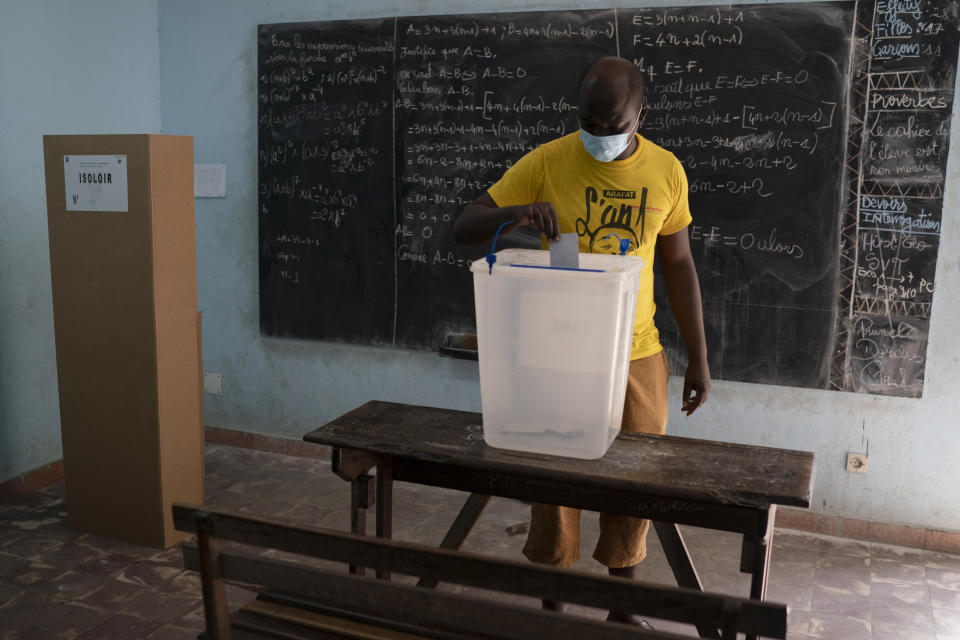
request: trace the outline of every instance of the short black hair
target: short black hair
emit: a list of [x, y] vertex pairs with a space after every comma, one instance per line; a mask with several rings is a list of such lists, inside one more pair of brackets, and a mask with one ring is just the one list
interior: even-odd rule
[[[631, 70], [628, 77], [628, 87], [632, 96], [637, 96], [642, 100], [645, 87], [645, 81], [643, 72], [630, 62]], [[600, 58], [592, 61], [583, 68], [579, 77], [577, 84], [577, 91], [578, 99], [581, 94], [584, 82], [597, 63], [603, 60], [615, 59], [628, 61], [621, 57], [609, 56], [604, 58]]]

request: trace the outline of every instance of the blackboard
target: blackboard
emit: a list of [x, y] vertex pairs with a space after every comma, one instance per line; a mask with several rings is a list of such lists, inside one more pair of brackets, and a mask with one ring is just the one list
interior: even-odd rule
[[[667, 12], [646, 12], [630, 25], [644, 64], [656, 70], [680, 70], [670, 77], [654, 76], [650, 92], [652, 120], [644, 126], [646, 137], [676, 153], [687, 171], [694, 222], [690, 229], [691, 246], [700, 276], [708, 345], [724, 345], [710, 351], [714, 377], [822, 388], [827, 380], [838, 272], [838, 211], [841, 206], [848, 67], [853, 18], [853, 3], [826, 3], [817, 5], [781, 5], [771, 8], [694, 8]], [[665, 303], [657, 323], [671, 352], [682, 354], [682, 343]], [[713, 39], [726, 44], [707, 55], [687, 42]], [[683, 369], [674, 357], [675, 372]]]
[[851, 173], [851, 187], [856, 183], [857, 207], [846, 212], [841, 250], [842, 261], [849, 266], [842, 275], [835, 361], [831, 387], [917, 398], [922, 394], [930, 313], [932, 307], [955, 82], [958, 44], [958, 7], [955, 1], [904, 2], [879, 1], [874, 8], [862, 8], [858, 22], [859, 68], [854, 85], [863, 118], [859, 127], [851, 127], [858, 135], [859, 162]]
[[[486, 250], [453, 244], [450, 233], [455, 213], [494, 182], [517, 158], [540, 143], [576, 130], [576, 79], [587, 62], [603, 55], [622, 55], [646, 72], [651, 112], [640, 133], [675, 153], [687, 169], [694, 222], [688, 231], [702, 284], [711, 370], [715, 378], [913, 396], [921, 394], [957, 53], [956, 2], [882, 1], [486, 14], [264, 25], [259, 28], [260, 331], [270, 335], [436, 350], [445, 335], [475, 327], [470, 264]], [[662, 290], [658, 290], [658, 327], [676, 373], [683, 369], [683, 350]], [[514, 235], [505, 243], [538, 246], [537, 237]]]
[[259, 53], [259, 183], [261, 331], [267, 334], [385, 344], [390, 341], [394, 293], [393, 196], [391, 192], [393, 136], [392, 101], [389, 89], [393, 76], [393, 25], [382, 20], [336, 24], [322, 30], [261, 27]]

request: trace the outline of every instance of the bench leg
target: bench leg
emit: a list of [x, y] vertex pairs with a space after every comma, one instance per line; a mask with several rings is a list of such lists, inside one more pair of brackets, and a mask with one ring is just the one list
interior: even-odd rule
[[[392, 459], [384, 457], [379, 460], [377, 465], [376, 486], [376, 536], [388, 539], [392, 537], [392, 490], [393, 486]], [[390, 580], [390, 571], [377, 570], [376, 577], [386, 580]]]
[[[468, 498], [440, 545], [444, 549], [459, 549], [490, 500], [490, 495], [472, 493]], [[435, 588], [438, 582], [435, 578], [422, 577], [418, 582], [417, 586], [428, 588]]]
[[201, 584], [206, 628], [206, 635], [209, 640], [230, 640], [231, 632], [228, 604], [220, 564], [218, 541], [212, 528], [212, 518], [206, 512], [197, 514], [196, 522]]
[[[653, 525], [658, 536], [669, 564], [679, 586], [703, 591], [702, 586], [678, 527], [675, 523], [653, 521]], [[697, 625], [699, 637], [715, 639], [720, 637], [717, 629], [702, 625]]]

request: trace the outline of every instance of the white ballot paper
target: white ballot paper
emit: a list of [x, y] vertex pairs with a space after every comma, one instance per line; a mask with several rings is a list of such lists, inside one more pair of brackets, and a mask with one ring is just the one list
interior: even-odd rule
[[549, 243], [550, 261], [550, 266], [556, 268], [575, 269], [579, 268], [578, 246], [579, 238], [576, 232], [561, 234], [561, 240]]

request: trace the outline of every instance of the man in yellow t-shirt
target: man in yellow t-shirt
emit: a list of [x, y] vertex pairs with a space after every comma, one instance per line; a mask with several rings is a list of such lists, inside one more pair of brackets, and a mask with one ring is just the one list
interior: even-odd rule
[[[507, 233], [521, 226], [535, 226], [549, 241], [558, 241], [561, 233], [577, 232], [580, 252], [620, 253], [620, 240], [629, 241], [629, 252], [645, 259], [636, 312], [622, 430], [664, 434], [667, 421], [667, 383], [669, 370], [654, 323], [653, 274], [654, 254], [658, 255], [672, 309], [689, 354], [682, 399], [682, 411], [689, 415], [704, 403], [710, 388], [699, 285], [685, 229], [691, 221], [687, 198], [688, 184], [682, 167], [674, 156], [636, 133], [648, 110], [643, 101], [643, 73], [622, 58], [601, 58], [586, 68], [579, 85], [580, 131], [549, 142], [520, 158], [489, 190], [463, 209], [454, 226], [455, 241], [471, 244], [490, 241], [502, 223]], [[530, 532], [523, 552], [531, 561], [567, 567], [579, 560], [579, 509], [539, 504], [533, 506]], [[615, 575], [634, 577], [637, 564], [645, 557], [649, 521], [611, 514], [600, 514], [601, 535], [593, 556]], [[622, 613], [611, 610], [610, 619], [646, 625]], [[561, 608], [561, 603], [545, 601], [544, 608]]]

